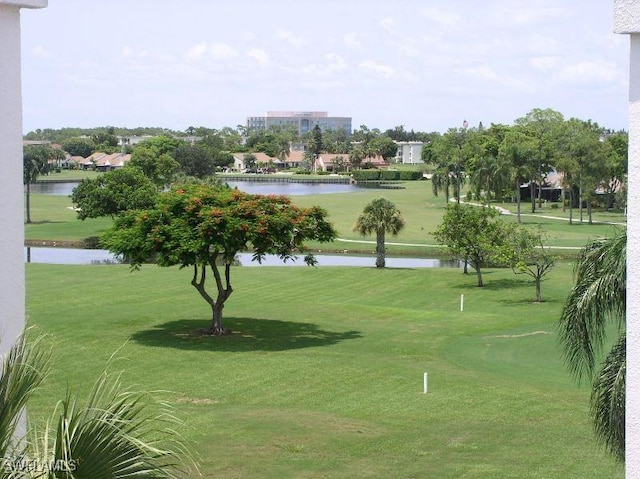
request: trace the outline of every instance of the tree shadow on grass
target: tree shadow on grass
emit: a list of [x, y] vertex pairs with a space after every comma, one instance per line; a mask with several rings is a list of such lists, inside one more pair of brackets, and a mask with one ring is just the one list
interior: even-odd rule
[[55, 224], [60, 224], [65, 223], [65, 221], [57, 220], [33, 220], [29, 223], [25, 223], [25, 225], [36, 225]]
[[471, 271], [465, 276], [469, 278], [469, 282], [462, 286], [463, 287], [470, 290], [477, 289], [490, 291], [514, 289], [519, 289], [525, 287], [532, 287], [532, 283], [521, 277], [515, 275], [511, 278], [504, 278], [494, 279], [492, 276], [494, 271], [482, 271], [483, 283], [484, 287], [477, 287], [477, 277], [475, 271]]
[[232, 333], [221, 336], [211, 336], [202, 334], [202, 330], [210, 326], [210, 320], [183, 319], [158, 325], [152, 329], [137, 332], [132, 335], [131, 339], [145, 346], [182, 349], [238, 352], [247, 351], [280, 351], [332, 345], [345, 340], [362, 338], [360, 331], [335, 332], [323, 330], [314, 324], [252, 318], [229, 317], [224, 319], [224, 326], [230, 329]]

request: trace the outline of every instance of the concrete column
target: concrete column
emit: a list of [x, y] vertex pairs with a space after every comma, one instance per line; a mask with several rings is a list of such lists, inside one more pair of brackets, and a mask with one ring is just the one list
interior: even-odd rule
[[626, 478], [640, 478], [640, 299], [638, 295], [640, 291], [640, 0], [614, 0], [614, 33], [630, 34], [629, 138], [628, 210], [627, 227], [627, 292], [626, 335], [627, 339], [626, 398], [626, 462]]
[[0, 0], [0, 163], [2, 170], [0, 177], [0, 256], [3, 266], [0, 275], [0, 354], [4, 354], [13, 344], [17, 336], [21, 334], [24, 328], [25, 320], [24, 254], [24, 214], [22, 176], [22, 133], [21, 70], [20, 25], [20, 8], [39, 8], [47, 6], [47, 0]]

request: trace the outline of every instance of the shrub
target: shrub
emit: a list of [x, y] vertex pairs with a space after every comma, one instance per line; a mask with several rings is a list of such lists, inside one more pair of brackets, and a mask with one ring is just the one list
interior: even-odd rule
[[420, 180], [424, 178], [422, 172], [418, 171], [402, 170], [404, 171], [399, 171], [399, 180], [404, 181]]
[[390, 181], [396, 181], [400, 179], [400, 172], [396, 170], [397, 171], [391, 170], [382, 170], [384, 171], [380, 171], [380, 178], [381, 180]]
[[375, 169], [370, 170], [357, 170], [353, 172], [353, 177], [355, 181], [365, 181], [380, 180], [380, 171]]

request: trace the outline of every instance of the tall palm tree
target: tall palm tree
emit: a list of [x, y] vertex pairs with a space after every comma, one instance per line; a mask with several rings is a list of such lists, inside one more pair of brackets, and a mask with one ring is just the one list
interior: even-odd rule
[[[610, 239], [594, 241], [585, 247], [575, 267], [576, 282], [565, 303], [558, 326], [560, 342], [568, 368], [576, 379], [586, 378], [592, 382], [592, 391], [590, 401], [592, 418], [596, 435], [608, 451], [623, 462], [625, 451], [625, 413], [626, 339], [626, 232], [622, 232]], [[607, 329], [612, 324], [616, 328], [618, 336], [613, 347], [601, 364], [596, 368], [597, 357], [605, 344]]]
[[376, 234], [376, 267], [381, 268], [385, 267], [385, 233], [390, 233], [395, 237], [404, 226], [405, 221], [400, 212], [391, 201], [384, 198], [378, 198], [373, 200], [365, 206], [363, 213], [359, 216], [353, 229], [363, 235]]
[[506, 162], [511, 165], [511, 179], [515, 194], [517, 206], [517, 217], [518, 223], [521, 223], [521, 202], [520, 187], [529, 175], [530, 171], [529, 159], [532, 154], [533, 148], [533, 143], [529, 137], [517, 129], [513, 129], [507, 133], [499, 149], [499, 156], [503, 162]]
[[[0, 380], [0, 478], [33, 478], [37, 477], [87, 479], [142, 477], [165, 478], [190, 477], [186, 461], [189, 457], [181, 438], [171, 427], [177, 421], [169, 411], [149, 410], [148, 397], [144, 394], [123, 390], [118, 377], [104, 372], [95, 385], [86, 404], [81, 405], [67, 393], [66, 398], [59, 402], [50, 421], [39, 435], [32, 434], [31, 439], [16, 437], [25, 406], [32, 394], [48, 373], [50, 354], [39, 347], [38, 342], [28, 343], [22, 336], [3, 359]], [[169, 444], [170, 448], [164, 448], [161, 443]]]

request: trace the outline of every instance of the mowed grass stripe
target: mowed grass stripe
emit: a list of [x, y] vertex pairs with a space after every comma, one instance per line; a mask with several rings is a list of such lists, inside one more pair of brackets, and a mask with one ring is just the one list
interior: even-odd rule
[[[55, 355], [55, 369], [30, 407], [33, 421], [42, 421], [69, 386], [85, 394], [111, 355], [119, 349], [114, 369], [124, 369], [124, 382], [146, 389], [167, 391], [162, 395], [187, 419], [184, 432], [201, 458], [204, 477], [240, 478], [324, 477], [553, 478], [623, 478], [623, 471], [596, 446], [588, 419], [588, 388], [576, 386], [564, 369], [556, 349], [554, 325], [571, 282], [571, 264], [561, 264], [543, 285], [544, 304], [532, 304], [533, 286], [508, 270], [486, 270], [486, 288], [475, 288], [475, 277], [457, 270], [302, 267], [234, 268], [232, 277], [235, 290], [225, 309], [225, 322], [235, 333], [221, 338], [201, 337], [195, 333], [210, 321], [210, 310], [189, 284], [192, 271], [147, 266], [132, 274], [126, 265], [66, 266], [27, 264], [27, 308], [31, 324], [50, 337]], [[428, 371], [430, 393], [422, 394], [423, 372]], [[459, 312], [460, 294], [465, 294], [465, 312]]]

